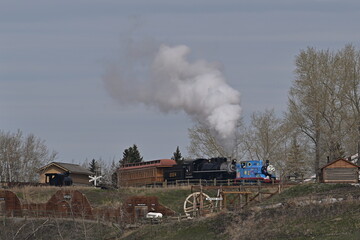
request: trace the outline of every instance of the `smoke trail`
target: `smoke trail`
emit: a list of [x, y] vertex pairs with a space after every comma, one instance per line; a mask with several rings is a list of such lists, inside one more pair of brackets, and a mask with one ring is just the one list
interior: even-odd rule
[[[163, 112], [179, 111], [183, 110], [190, 116], [213, 129], [224, 139], [231, 136], [235, 128], [241, 112], [239, 92], [227, 85], [222, 73], [219, 69], [216, 64], [209, 63], [203, 60], [199, 60], [191, 63], [186, 59], [191, 50], [186, 46], [182, 45], [172, 47], [162, 45], [155, 54], [148, 52], [146, 54], [136, 53], [137, 57], [127, 57], [128, 61], [121, 66], [113, 66], [107, 73], [104, 78], [105, 85], [110, 94], [122, 104], [133, 103], [141, 103], [158, 109]], [[149, 56], [151, 56], [150, 63], [144, 64]]]

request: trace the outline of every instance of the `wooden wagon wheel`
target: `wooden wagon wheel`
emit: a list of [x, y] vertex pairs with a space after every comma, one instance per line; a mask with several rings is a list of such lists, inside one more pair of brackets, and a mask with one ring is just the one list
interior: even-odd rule
[[210, 198], [207, 194], [200, 192], [196, 192], [189, 195], [184, 202], [184, 212], [187, 217], [194, 217], [202, 215], [213, 211], [214, 206]]

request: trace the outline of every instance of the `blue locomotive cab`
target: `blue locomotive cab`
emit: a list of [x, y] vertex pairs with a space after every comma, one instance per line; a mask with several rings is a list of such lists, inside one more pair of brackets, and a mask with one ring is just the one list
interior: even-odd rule
[[271, 165], [270, 165], [268, 159], [264, 164], [263, 160], [251, 160], [247, 161], [240, 161], [242, 162], [236, 164], [236, 180], [253, 181], [257, 181], [259, 180], [263, 182], [271, 182], [273, 178], [274, 180], [275, 178], [275, 174], [274, 176], [275, 168]]

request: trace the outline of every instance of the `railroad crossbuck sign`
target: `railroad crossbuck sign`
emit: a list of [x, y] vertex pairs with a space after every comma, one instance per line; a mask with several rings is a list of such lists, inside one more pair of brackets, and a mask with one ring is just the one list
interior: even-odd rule
[[97, 186], [98, 181], [101, 181], [99, 179], [103, 177], [101, 176], [89, 176], [90, 179], [89, 182], [94, 182], [94, 185]]

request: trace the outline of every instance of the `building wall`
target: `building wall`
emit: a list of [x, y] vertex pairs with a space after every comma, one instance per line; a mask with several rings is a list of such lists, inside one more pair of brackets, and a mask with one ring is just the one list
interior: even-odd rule
[[355, 168], [328, 168], [323, 170], [323, 182], [328, 183], [332, 182], [335, 183], [348, 183], [346, 182], [353, 183], [357, 183], [358, 181], [358, 170]]
[[355, 183], [359, 182], [359, 172], [358, 167], [353, 165], [344, 160], [339, 160], [327, 166], [322, 169], [322, 178], [324, 183]]
[[75, 185], [92, 185], [92, 183], [88, 181], [90, 180], [90, 179], [88, 175], [83, 174], [79, 174], [71, 173], [70, 176], [72, 178], [74, 186]]
[[[71, 176], [74, 185], [91, 185], [93, 184], [88, 181], [90, 180], [89, 175], [85, 174], [70, 173], [70, 178]], [[47, 168], [44, 171], [40, 172], [40, 183], [46, 183], [46, 175], [44, 174], [51, 173], [64, 173], [66, 172], [62, 169], [54, 165], [52, 165]]]
[[50, 166], [44, 170], [45, 171], [40, 172], [40, 177], [39, 182], [42, 183], [46, 183], [46, 175], [44, 174], [51, 173], [64, 173], [65, 171], [54, 165], [52, 165]]
[[163, 173], [164, 169], [162, 168], [157, 167], [153, 166], [154, 167], [148, 167], [132, 169], [120, 169], [120, 171], [118, 171], [118, 186], [132, 186], [150, 184], [164, 181]]

